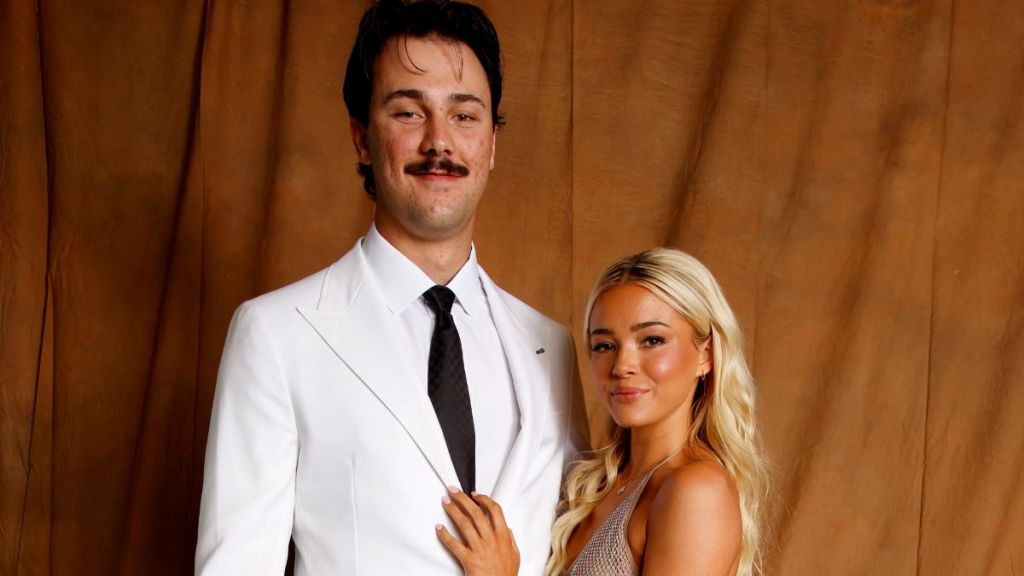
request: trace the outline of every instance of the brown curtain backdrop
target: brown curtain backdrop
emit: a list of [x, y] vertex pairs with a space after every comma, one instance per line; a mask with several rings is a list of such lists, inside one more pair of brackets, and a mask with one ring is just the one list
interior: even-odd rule
[[[718, 276], [742, 320], [760, 393], [760, 415], [774, 477], [768, 574], [1021, 574], [1024, 568], [1024, 7], [1020, 0], [649, 0], [481, 0], [498, 27], [504, 44], [507, 128], [499, 134], [498, 160], [475, 234], [481, 260], [498, 282], [578, 333], [589, 284], [611, 259], [658, 244], [679, 247], [700, 257]], [[218, 362], [231, 312], [241, 301], [314, 272], [341, 256], [367, 228], [373, 209], [357, 178], [341, 93], [344, 65], [365, 1], [2, 0], [0, 18], [0, 574], [187, 574], [192, 564], [205, 441]]]

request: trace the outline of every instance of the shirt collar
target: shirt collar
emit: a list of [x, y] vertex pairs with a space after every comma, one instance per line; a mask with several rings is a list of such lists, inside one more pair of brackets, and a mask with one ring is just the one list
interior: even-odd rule
[[474, 316], [482, 313], [483, 299], [483, 290], [474, 246], [471, 243], [471, 251], [468, 260], [447, 285], [456, 295], [456, 301], [460, 304], [467, 315]]
[[[378, 286], [392, 312], [400, 314], [411, 304], [421, 298], [424, 292], [434, 286], [434, 282], [416, 265], [380, 235], [375, 225], [371, 225], [370, 230], [362, 242], [362, 249], [371, 272], [378, 280]], [[483, 294], [479, 268], [475, 251], [475, 246], [471, 245], [471, 251], [467, 261], [451, 281], [446, 286], [456, 294], [456, 301], [468, 315], [472, 316], [481, 312]]]

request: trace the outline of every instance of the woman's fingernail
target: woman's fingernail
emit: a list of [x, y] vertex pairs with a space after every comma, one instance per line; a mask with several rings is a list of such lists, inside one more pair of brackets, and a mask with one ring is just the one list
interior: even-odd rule
[[479, 495], [479, 493], [475, 491], [472, 491], [471, 494], [471, 496], [475, 496], [474, 497]]
[[443, 528], [442, 524], [436, 524], [435, 526], [435, 530], [437, 531], [441, 531]]
[[451, 485], [447, 487], [448, 491], [453, 494], [460, 492], [460, 490], [458, 487], [452, 486]]
[[451, 499], [447, 496], [444, 496], [442, 499], [443, 503], [446, 504], [446, 505], [451, 503]]

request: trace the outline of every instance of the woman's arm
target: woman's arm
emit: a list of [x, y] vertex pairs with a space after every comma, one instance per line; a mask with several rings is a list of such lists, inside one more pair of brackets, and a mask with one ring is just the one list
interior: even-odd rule
[[729, 474], [714, 462], [699, 462], [676, 469], [661, 485], [651, 505], [646, 527], [647, 537], [643, 563], [643, 576], [679, 575], [733, 575], [740, 552], [742, 531], [738, 492]]
[[513, 535], [507, 526], [500, 506], [492, 499], [485, 495], [474, 493], [470, 496], [455, 488], [449, 488], [450, 496], [444, 499], [443, 506], [462, 537], [462, 542], [439, 523], [436, 527], [439, 538], [445, 546], [459, 561], [466, 576], [514, 576], [518, 574], [520, 559]]

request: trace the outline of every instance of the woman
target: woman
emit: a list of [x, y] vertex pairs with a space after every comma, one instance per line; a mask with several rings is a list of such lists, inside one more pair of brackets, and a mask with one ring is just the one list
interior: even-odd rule
[[[758, 571], [761, 505], [767, 484], [755, 421], [753, 381], [742, 353], [742, 338], [735, 317], [710, 272], [694, 258], [676, 250], [657, 248], [613, 263], [598, 280], [587, 303], [585, 333], [589, 342], [593, 391], [610, 416], [610, 443], [578, 460], [567, 474], [552, 537], [552, 552], [546, 575], [590, 576], [712, 574], [747, 576]], [[470, 573], [507, 573], [515, 549], [494, 502], [459, 494], [444, 505], [463, 533], [474, 529], [474, 539], [463, 546], [442, 528], [441, 537]]]

